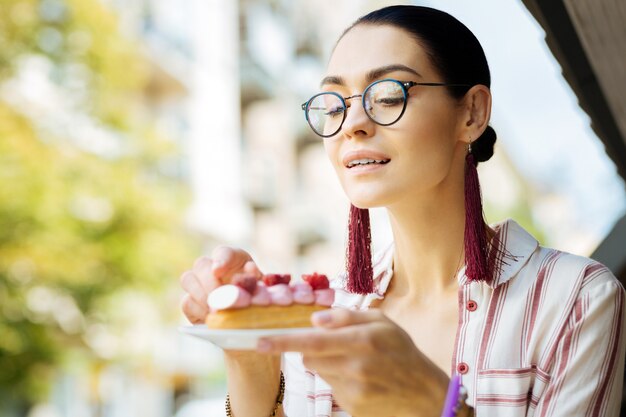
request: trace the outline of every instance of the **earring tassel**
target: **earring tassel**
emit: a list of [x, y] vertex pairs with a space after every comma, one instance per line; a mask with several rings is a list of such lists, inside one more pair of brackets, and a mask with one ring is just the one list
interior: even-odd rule
[[347, 287], [349, 292], [365, 295], [373, 292], [373, 274], [371, 248], [371, 237], [369, 211], [366, 209], [360, 209], [351, 204], [348, 229], [347, 262], [346, 268], [348, 276]]
[[466, 267], [466, 276], [471, 281], [481, 280], [490, 281], [492, 272], [489, 265], [488, 256], [489, 251], [486, 233], [486, 229], [481, 198], [481, 193], [475, 159], [471, 152], [466, 155], [465, 178], [465, 227], [464, 236]]

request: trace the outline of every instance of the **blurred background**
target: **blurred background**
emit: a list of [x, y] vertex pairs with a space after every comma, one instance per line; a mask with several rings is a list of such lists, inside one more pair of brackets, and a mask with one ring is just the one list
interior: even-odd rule
[[[315, 93], [333, 44], [344, 28], [368, 10], [399, 2], [314, 0], [0, 0], [0, 417], [187, 417], [224, 415], [225, 382], [221, 352], [205, 342], [181, 334], [177, 327], [187, 324], [180, 312], [178, 275], [220, 243], [242, 246], [255, 255], [263, 271], [298, 273], [316, 271], [334, 275], [342, 269], [348, 205], [318, 139], [309, 131], [299, 105]], [[593, 2], [552, 2], [559, 7], [545, 10], [532, 0], [402, 1], [446, 10], [468, 25], [483, 44], [492, 70], [494, 102], [492, 124], [499, 136], [495, 157], [480, 169], [488, 221], [495, 222], [512, 217], [535, 234], [542, 244], [600, 259], [623, 276], [626, 245], [623, 222], [626, 206], [623, 178], [626, 111], [612, 92], [625, 90], [623, 53], [608, 67], [622, 73], [612, 85], [594, 63], [603, 62], [596, 45], [612, 46], [612, 39], [599, 36], [595, 45], [580, 28], [597, 28], [577, 8]], [[391, 237], [384, 211], [372, 210], [374, 248], [388, 243]], [[569, 23], [579, 43], [569, 44], [559, 31]], [[622, 2], [614, 2], [613, 16], [623, 23], [626, 12]], [[585, 71], [591, 71], [591, 82], [578, 84]], [[570, 57], [586, 56], [587, 67]]]

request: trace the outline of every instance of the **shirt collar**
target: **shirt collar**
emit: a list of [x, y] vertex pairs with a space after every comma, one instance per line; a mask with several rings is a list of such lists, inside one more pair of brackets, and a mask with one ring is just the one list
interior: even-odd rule
[[[494, 279], [490, 282], [486, 284], [494, 289], [508, 281], [516, 275], [528, 261], [532, 255], [539, 246], [538, 241], [516, 222], [510, 218], [504, 221], [490, 225], [496, 232], [495, 238], [500, 244], [502, 251], [502, 255], [495, 263], [500, 267], [496, 270]], [[465, 267], [459, 272], [459, 284], [464, 285], [469, 283], [465, 274]]]

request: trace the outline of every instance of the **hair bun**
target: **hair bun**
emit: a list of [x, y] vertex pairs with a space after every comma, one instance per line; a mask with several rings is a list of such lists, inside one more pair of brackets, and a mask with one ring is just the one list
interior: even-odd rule
[[497, 137], [495, 130], [491, 126], [487, 126], [487, 127], [481, 136], [474, 141], [473, 141], [471, 145], [473, 154], [477, 162], [484, 162], [488, 160], [493, 156], [494, 152], [494, 145], [496, 141]]

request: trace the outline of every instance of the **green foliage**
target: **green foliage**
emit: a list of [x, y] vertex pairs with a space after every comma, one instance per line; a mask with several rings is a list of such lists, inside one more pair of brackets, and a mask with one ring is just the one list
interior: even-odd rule
[[56, 120], [57, 115], [48, 111], [36, 118], [7, 98], [10, 93], [0, 94], [0, 402], [29, 403], [45, 395], [55, 368], [73, 354], [95, 358], [89, 349], [86, 334], [95, 325], [105, 325], [110, 312], [116, 308], [115, 296], [130, 290], [159, 295], [191, 261], [193, 241], [183, 230], [181, 216], [188, 195], [178, 180], [165, 174], [162, 167], [176, 163], [178, 156], [172, 142], [158, 133], [145, 109], [145, 91], [151, 69], [134, 42], [121, 35], [115, 15], [97, 0], [0, 0], [0, 92], [20, 75], [22, 59], [33, 56], [51, 65], [47, 75], [61, 92], [72, 98], [78, 116], [90, 119], [111, 137], [120, 152], [97, 152], [84, 145], [92, 140], [89, 136], [77, 141], [71, 125], [66, 130], [50, 129], [45, 120]]

